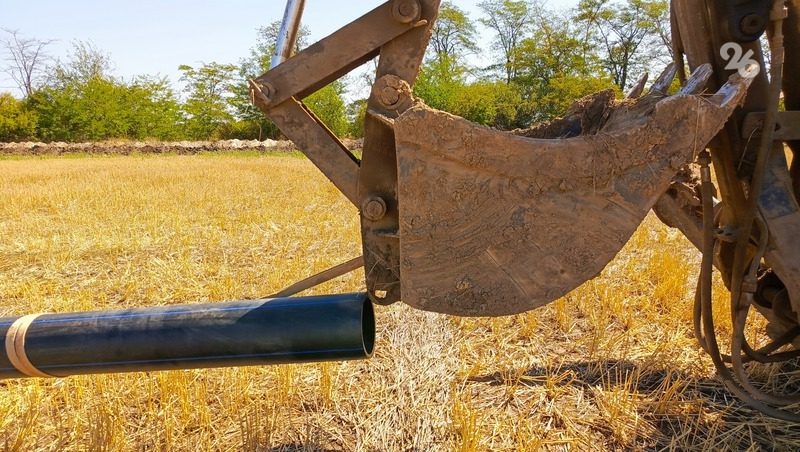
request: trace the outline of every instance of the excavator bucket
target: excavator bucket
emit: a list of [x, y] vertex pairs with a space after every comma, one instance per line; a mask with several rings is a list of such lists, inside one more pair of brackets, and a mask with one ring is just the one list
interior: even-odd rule
[[[519, 313], [547, 304], [598, 274], [623, 246], [651, 208], [668, 189], [673, 177], [697, 155], [723, 126], [744, 97], [754, 74], [738, 74], [714, 94], [703, 92], [712, 73], [711, 66], [699, 66], [676, 95], [666, 95], [677, 70], [671, 65], [643, 97], [644, 80], [632, 91], [631, 98], [616, 103], [609, 91], [578, 101], [563, 119], [527, 130], [508, 133], [484, 127], [425, 106], [414, 99], [413, 88], [439, 8], [439, 0], [390, 0], [250, 82], [253, 102], [282, 130], [359, 210], [366, 288], [372, 301], [385, 305], [400, 301], [420, 309], [463, 316], [495, 316]], [[377, 56], [376, 78], [367, 105], [362, 154], [356, 157], [302, 102], [302, 98]]]
[[700, 95], [712, 70], [706, 66], [699, 68], [676, 96], [664, 95], [676, 71], [671, 67], [661, 76], [647, 96], [615, 104], [607, 92], [582, 101], [568, 117], [545, 126], [513, 134], [488, 128], [418, 103], [394, 120], [398, 167], [400, 262], [403, 302], [420, 309], [464, 316], [496, 316], [520, 313], [552, 302], [598, 274], [625, 244], [681, 168], [690, 163], [723, 126], [746, 93], [751, 78], [736, 74], [715, 95]]

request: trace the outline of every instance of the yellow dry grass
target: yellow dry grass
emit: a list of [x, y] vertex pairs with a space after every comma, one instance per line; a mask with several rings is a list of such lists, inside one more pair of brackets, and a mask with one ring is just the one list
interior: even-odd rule
[[[494, 319], [461, 319], [415, 311], [402, 305], [378, 309], [378, 348], [372, 360], [358, 362], [78, 377], [56, 380], [0, 381], [0, 447], [10, 450], [597, 450], [662, 449], [797, 450], [800, 446], [800, 430], [745, 408], [721, 388], [711, 365], [691, 336], [691, 296], [699, 256], [680, 235], [649, 218], [604, 274], [548, 307], [523, 315]], [[306, 160], [292, 156], [223, 155], [0, 160], [0, 315], [65, 311], [259, 297], [360, 252], [356, 211]], [[319, 288], [318, 293], [357, 291], [363, 285], [360, 271]], [[718, 289], [721, 319], [724, 294]]]

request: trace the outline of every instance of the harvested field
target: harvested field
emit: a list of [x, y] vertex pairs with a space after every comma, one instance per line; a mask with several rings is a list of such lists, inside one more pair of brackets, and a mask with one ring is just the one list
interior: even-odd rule
[[[651, 215], [604, 273], [561, 300], [535, 312], [497, 319], [464, 319], [420, 312], [403, 305], [377, 308], [378, 334], [375, 357], [368, 361], [0, 382], [0, 443], [7, 450], [541, 450], [620, 450], [639, 449], [716, 450], [800, 449], [800, 429], [764, 416], [738, 403], [715, 378], [712, 363], [696, 344], [691, 334], [692, 296], [700, 256], [678, 232], [665, 228]], [[306, 160], [296, 154], [266, 155], [223, 152], [199, 155], [62, 158], [19, 158], [0, 160], [0, 315], [69, 311], [261, 297], [303, 277], [360, 254], [357, 210]], [[319, 294], [362, 289], [363, 274], [358, 272], [316, 289]], [[727, 294], [717, 282], [718, 319], [723, 320]], [[754, 380], [768, 382], [777, 369], [758, 367]]]

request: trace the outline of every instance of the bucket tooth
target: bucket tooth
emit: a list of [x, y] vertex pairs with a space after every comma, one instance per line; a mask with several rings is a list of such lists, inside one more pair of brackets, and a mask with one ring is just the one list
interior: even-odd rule
[[[535, 139], [490, 129], [418, 103], [394, 121], [399, 175], [400, 252], [403, 302], [420, 309], [463, 316], [495, 316], [519, 313], [550, 303], [600, 273], [623, 246], [667, 187], [674, 175], [711, 141], [744, 97], [751, 79], [735, 75], [714, 96], [697, 96], [699, 80], [689, 80], [689, 89], [670, 97], [658, 92], [610, 106], [607, 113], [598, 115], [603, 126], [587, 128], [580, 120], [576, 123], [584, 133], [571, 138]], [[701, 69], [696, 78], [708, 78], [707, 68]]]

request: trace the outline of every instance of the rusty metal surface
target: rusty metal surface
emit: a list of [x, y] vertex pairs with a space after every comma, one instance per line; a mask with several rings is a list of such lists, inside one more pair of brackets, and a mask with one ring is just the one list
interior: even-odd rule
[[392, 126], [371, 114], [365, 119], [365, 135], [362, 161], [358, 161], [324, 125], [299, 100], [374, 57], [380, 55], [375, 85], [367, 105], [370, 112], [393, 119], [410, 106], [410, 93], [426, 50], [433, 23], [438, 13], [439, 0], [393, 0], [387, 2], [288, 60], [251, 83], [254, 103], [272, 119], [276, 124], [362, 212], [362, 235], [367, 286], [371, 297], [377, 302], [388, 304], [399, 300], [400, 290], [396, 159]]
[[[790, 0], [787, 20], [784, 25], [785, 41], [785, 65], [783, 87], [785, 106], [787, 110], [800, 111], [800, 0]], [[794, 158], [791, 170], [794, 185], [795, 197], [800, 196], [800, 158]], [[787, 143], [796, 157], [800, 154], [800, 138]], [[796, 130], [800, 130], [800, 125], [795, 124]]]
[[[598, 134], [558, 140], [530, 139], [496, 131], [420, 105], [413, 108], [395, 120], [399, 168], [401, 266], [404, 302], [417, 308], [456, 315], [491, 316], [519, 313], [547, 304], [598, 274], [623, 246], [650, 209], [667, 188], [674, 174], [693, 157], [722, 127], [732, 111], [743, 98], [750, 80], [735, 75], [730, 84], [709, 99], [684, 94], [654, 102], [649, 96], [610, 114], [609, 129], [603, 128]], [[685, 133], [675, 133], [688, 127]]]
[[[771, 279], [773, 286], [779, 277], [783, 294], [788, 293], [792, 311], [800, 313], [800, 250], [796, 239], [800, 226], [796, 194], [800, 192], [800, 165], [796, 162], [789, 172], [782, 143], [777, 142], [772, 150], [758, 207], [765, 221], [769, 239], [764, 262], [776, 272]], [[724, 131], [710, 145], [718, 182], [722, 195], [722, 206], [719, 217], [721, 226], [735, 235], [743, 223], [743, 214], [746, 210], [744, 186], [749, 183], [754, 161], [754, 151], [759, 142], [755, 128], [767, 107], [768, 82], [765, 69], [751, 86], [744, 108], [732, 116]], [[691, 67], [712, 61], [716, 73], [724, 73], [725, 62], [720, 60], [719, 49], [726, 39], [711, 26], [718, 5], [710, 1], [672, 0], [674, 42], [678, 42]], [[800, 0], [788, 0], [789, 16], [784, 25], [786, 61], [783, 84], [785, 105], [788, 110], [800, 110]], [[727, 285], [731, 283], [732, 242], [723, 241], [718, 244], [715, 259]], [[797, 123], [793, 113], [781, 114], [784, 123], [777, 133], [777, 139], [789, 139], [797, 135]], [[753, 49], [754, 44], [742, 45], [744, 52], [755, 50], [755, 61], [765, 68], [760, 49]], [[691, 226], [677, 225], [689, 237], [695, 232]], [[784, 322], [779, 329], [786, 330], [797, 324], [797, 314], [793, 322]], [[797, 141], [788, 141], [790, 148], [797, 153], [800, 149]], [[775, 313], [762, 311], [767, 318], [773, 318]], [[683, 209], [684, 220], [692, 213]]]
[[358, 203], [357, 188], [359, 165], [358, 161], [340, 140], [310, 111], [301, 103], [294, 99], [289, 99], [278, 106], [270, 109], [258, 103], [256, 104], [266, 111], [270, 118], [286, 136], [290, 138], [343, 194], [354, 203]]
[[418, 26], [418, 22], [404, 23], [394, 19], [392, 12], [392, 1], [380, 6], [327, 37], [303, 50], [277, 67], [256, 79], [256, 83], [262, 85], [271, 105], [276, 105], [293, 97], [301, 99], [339, 78], [377, 55], [381, 46]]
[[[741, 214], [746, 211], [746, 200], [743, 182], [747, 183], [753, 162], [752, 155], [759, 142], [741, 129], [750, 126], [744, 120], [750, 115], [762, 115], [766, 108], [768, 85], [766, 73], [763, 69], [751, 86], [743, 107], [732, 115], [724, 130], [709, 144], [723, 204], [720, 214], [720, 223], [735, 232], [742, 221]], [[783, 145], [776, 145], [766, 176], [764, 193], [759, 201], [759, 209], [766, 218], [770, 239], [765, 259], [768, 265], [772, 265], [788, 290], [794, 311], [800, 313], [800, 254], [794, 245], [800, 226], [800, 217], [797, 213], [796, 193], [800, 183], [797, 177], [793, 181], [783, 154]], [[727, 65], [718, 54], [724, 38], [708, 23], [717, 10], [714, 2], [698, 2], [694, 0], [672, 0], [673, 34], [692, 69], [703, 63], [712, 63], [717, 75], [727, 73], [722, 69]], [[786, 69], [784, 73], [784, 88], [787, 109], [800, 109], [794, 102], [800, 102], [800, 33], [798, 22], [800, 11], [800, 0], [791, 0], [786, 28]], [[715, 258], [726, 284], [730, 284], [732, 278], [730, 265], [733, 261], [733, 243], [723, 242], [718, 245]], [[754, 61], [764, 67], [762, 52], [758, 43], [743, 43], [744, 52], [754, 50]], [[681, 226], [681, 219], [673, 218], [665, 222]], [[794, 174], [800, 176], [800, 165], [795, 165]], [[696, 231], [680, 229], [690, 237]], [[796, 142], [789, 142], [791, 148], [797, 148]], [[684, 212], [684, 219], [692, 213]], [[716, 85], [711, 83], [709, 89]]]
[[[749, 112], [764, 112], [768, 85], [766, 74], [762, 70], [752, 83], [743, 106], [732, 114], [724, 129], [709, 144], [718, 187], [724, 206], [720, 213], [720, 223], [733, 226], [740, 222], [739, 215], [746, 210], [746, 197], [739, 175], [742, 169], [746, 172], [750, 167], [742, 157], [747, 154], [746, 141], [741, 138], [740, 126], [743, 118]], [[714, 69], [714, 77], [708, 84], [707, 89], [713, 90], [720, 86], [728, 76], [736, 71], [724, 69], [728, 63], [721, 58], [720, 49], [724, 42], [720, 31], [710, 25], [710, 17], [716, 17], [718, 7], [712, 2], [693, 0], [672, 0], [673, 24], [672, 28], [673, 42], [681, 44], [676, 50], [686, 58], [689, 68], [693, 70], [703, 64], [711, 64]], [[719, 269], [726, 284], [730, 284], [731, 276], [730, 264], [733, 260], [733, 246], [729, 243], [722, 243], [718, 248]], [[752, 51], [754, 60], [763, 67], [763, 57], [759, 43], [742, 43], [743, 52]], [[748, 150], [754, 151], [757, 146], [757, 140]]]
[[787, 170], [788, 166], [782, 143], [777, 143], [773, 148], [768, 165], [762, 190], [758, 205], [761, 213], [769, 228], [769, 246], [765, 260], [775, 271], [788, 290], [793, 310], [800, 313], [800, 241], [796, 238], [800, 230], [800, 208], [793, 194], [792, 180]]
[[[726, 70], [727, 62], [721, 58], [720, 49], [725, 41], [716, 28], [708, 25], [709, 15], [713, 17], [718, 7], [712, 2], [693, 0], [672, 0], [672, 9], [677, 27], [672, 30], [673, 35], [682, 45], [681, 51], [685, 54], [689, 67], [692, 71], [703, 64], [711, 64], [714, 70], [714, 77], [706, 87], [710, 90], [716, 90], [735, 70]], [[745, 203], [745, 195], [737, 175], [741, 157], [745, 152], [745, 144], [739, 129], [743, 116], [750, 112], [764, 112], [768, 82], [765, 72], [761, 71], [752, 83], [743, 106], [734, 113], [722, 132], [709, 144], [721, 194], [727, 205], [731, 207], [724, 215], [728, 216], [732, 212], [741, 211]], [[741, 43], [744, 52], [753, 51], [753, 59], [763, 66], [763, 57], [759, 43]]]
[[687, 168], [671, 181], [670, 187], [659, 199], [653, 207], [654, 212], [660, 220], [668, 226], [679, 229], [696, 248], [702, 249], [702, 209], [699, 188], [699, 177], [693, 173]]
[[[773, 138], [778, 141], [791, 141], [800, 140], [800, 111], [786, 111], [777, 113], [777, 126], [774, 133]], [[765, 113], [749, 113], [744, 119], [742, 129], [742, 137], [748, 139], [760, 137]]]
[[[355, 206], [361, 207], [361, 199], [358, 194], [358, 185], [360, 162], [343, 146], [341, 142], [300, 100], [377, 55], [386, 44], [405, 33], [412, 37], [424, 35], [428, 23], [420, 20], [421, 12], [415, 10], [416, 0], [395, 0], [387, 2], [317, 43], [313, 45], [251, 82], [252, 101], [302, 150]], [[416, 42], [404, 36], [402, 44], [396, 48], [415, 55], [424, 53], [427, 41]], [[433, 13], [426, 11], [431, 20], [435, 17], [439, 2], [435, 2]], [[380, 178], [393, 179], [389, 174]], [[400, 58], [400, 65], [408, 63]]]
[[[395, 147], [395, 133], [391, 126], [370, 113], [365, 119], [365, 135], [358, 189], [362, 209], [371, 198], [379, 197], [386, 206], [384, 215], [377, 217], [361, 216], [362, 241], [368, 293], [376, 303], [389, 304], [400, 300], [401, 288], [399, 265], [400, 260], [398, 199], [397, 190], [397, 161]], [[418, 74], [431, 33], [431, 27], [438, 13], [440, 0], [400, 0], [395, 3], [398, 10], [404, 5], [418, 5], [419, 19], [427, 22], [426, 26], [417, 28], [389, 42], [381, 48], [375, 83], [368, 102], [368, 110], [388, 118], [395, 118], [411, 106], [410, 92]]]

